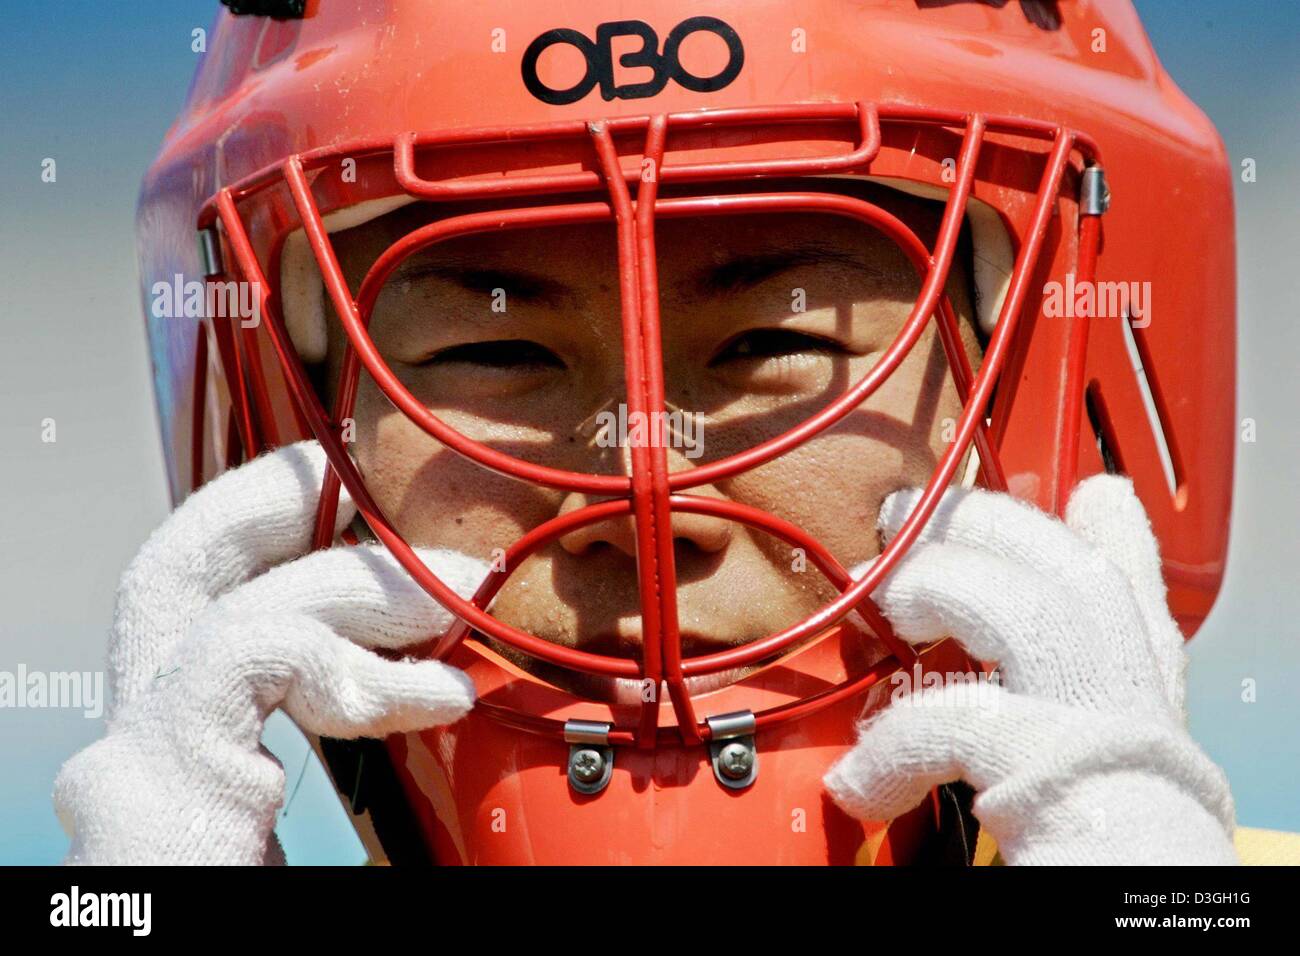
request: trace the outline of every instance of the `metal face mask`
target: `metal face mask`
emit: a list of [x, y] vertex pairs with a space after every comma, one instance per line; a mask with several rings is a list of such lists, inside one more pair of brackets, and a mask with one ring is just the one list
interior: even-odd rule
[[[969, 11], [943, 9], [851, 15], [817, 3], [815, 23], [881, 59], [834, 55], [813, 80], [795, 81], [752, 10], [737, 3], [715, 17], [678, 16], [660, 2], [646, 20], [599, 25], [575, 3], [556, 10], [494, 9], [526, 43], [506, 79], [502, 59], [470, 54], [464, 73], [487, 78], [483, 110], [444, 66], [422, 74], [418, 38], [430, 36], [417, 5], [384, 5], [392, 45], [368, 62], [370, 33], [323, 7], [299, 22], [227, 17], [219, 26], [224, 65], [201, 70], [188, 107], [145, 186], [140, 221], [180, 229], [186, 201], [205, 261], [183, 271], [258, 289], [258, 326], [207, 316], [159, 370], [189, 366], [187, 483], [288, 440], [314, 436], [331, 460], [317, 514], [315, 547], [331, 547], [339, 489], [346, 486], [366, 526], [426, 591], [460, 619], [425, 650], [469, 672], [480, 693], [474, 712], [460, 724], [357, 749], [321, 745], [374, 853], [456, 862], [887, 862], [921, 855], [943, 813], [937, 801], [894, 825], [864, 826], [842, 816], [820, 792], [820, 776], [847, 745], [870, 692], [898, 672], [972, 667], [949, 641], [917, 651], [895, 637], [870, 595], [907, 552], [973, 448], [981, 484], [1059, 511], [1078, 477], [1112, 466], [1133, 474], [1172, 562], [1171, 603], [1190, 630], [1217, 588], [1224, 541], [1210, 526], [1223, 507], [1230, 474], [1206, 452], [1223, 449], [1221, 413], [1165, 358], [1168, 342], [1135, 333], [1131, 315], [1105, 328], [1087, 313], [1049, 323], [1041, 312], [1046, 282], [1091, 286], [1109, 267], [1102, 238], [1134, 251], [1108, 214], [1111, 142], [1126, 172], [1156, 133], [1116, 129], [1086, 105], [1098, 88], [1083, 66], [1056, 74], [1078, 90], [1023, 89], [1025, 72], [981, 62], [979, 79], [940, 78], [920, 67], [935, 62], [936, 28], [956, 29]], [[400, 381], [370, 335], [370, 320], [385, 285], [411, 256], [464, 237], [578, 224], [607, 224], [617, 258], [626, 414], [654, 421], [668, 414], [655, 228], [662, 220], [806, 213], [850, 221], [889, 238], [914, 268], [921, 289], [896, 337], [866, 374], [796, 425], [737, 452], [676, 471], [659, 443], [631, 444], [625, 475], [569, 470], [508, 454], [446, 424]], [[932, 321], [963, 411], [914, 511], [860, 580], [808, 532], [777, 515], [697, 489], [747, 473], [802, 446], [858, 410], [898, 369]], [[601, 500], [541, 522], [507, 548], [478, 592], [465, 600], [434, 575], [380, 506], [342, 438], [363, 375], [413, 424], [446, 448], [494, 474]], [[738, 523], [800, 551], [840, 594], [813, 614], [750, 643], [697, 655], [683, 653], [672, 515], [695, 514]], [[612, 519], [633, 523], [642, 642], [636, 659], [552, 644], [494, 616], [489, 606], [517, 569], [565, 534]], [[290, 242], [305, 243], [347, 342], [333, 403], [318, 395], [286, 319], [280, 269]], [[983, 362], [973, 371], [945, 288], [963, 227], [979, 219], [1005, 236], [1010, 268], [991, 308]], [[350, 289], [330, 235], [329, 216], [372, 200], [436, 202], [444, 214], [393, 242]], [[932, 246], [885, 208], [829, 187], [830, 178], [866, 177], [944, 196], [943, 218]], [[635, 681], [646, 690], [634, 705], [585, 700], [507, 661], [490, 642], [569, 672]], [[980, 11], [998, 25], [991, 40], [1021, 65], [1038, 62], [1036, 29], [1012, 10]], [[439, 35], [492, 37], [481, 11], [463, 11]], [[334, 76], [356, 84], [356, 95], [332, 98], [310, 85], [329, 61]], [[692, 693], [687, 680], [743, 669], [744, 678], [705, 693]], [[1168, 213], [1161, 198], [1118, 191], [1152, 223]], [[1231, 251], [1204, 263], [1219, 308]], [[905, 92], [886, 94], [884, 59], [906, 65]], [[145, 278], [175, 255], [145, 236]], [[575, 80], [552, 54], [575, 49], [587, 67]], [[878, 640], [889, 656], [864, 665], [860, 644]], [[1231, 323], [1201, 301], [1190, 321]], [[635, 37], [642, 51], [611, 59], [620, 38]], [[1177, 581], [1177, 565], [1191, 557], [1201, 570]], [[1172, 424], [1176, 406], [1203, 443]], [[1216, 365], [1212, 394], [1231, 403]], [[1087, 35], [1088, 22], [1068, 23], [1058, 33]], [[1157, 105], [1169, 94], [1153, 83], [1144, 93]], [[635, 84], [621, 70], [632, 66], [651, 72]], [[1181, 136], [1214, 137], [1190, 123]], [[1204, 202], [1227, 202], [1207, 184]], [[1120, 17], [1117, 33], [1141, 31]]]

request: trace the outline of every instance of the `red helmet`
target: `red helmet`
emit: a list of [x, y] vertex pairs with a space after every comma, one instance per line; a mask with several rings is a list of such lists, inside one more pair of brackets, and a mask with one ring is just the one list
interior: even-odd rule
[[[322, 489], [316, 545], [328, 546], [340, 484], [347, 486], [368, 528], [461, 624], [428, 649], [473, 676], [480, 702], [458, 725], [351, 747], [325, 740], [321, 747], [373, 853], [446, 862], [887, 862], [920, 854], [937, 812], [925, 806], [901, 822], [864, 826], [841, 814], [822, 793], [821, 775], [850, 744], [871, 690], [900, 667], [954, 667], [962, 657], [950, 641], [917, 653], [893, 636], [870, 594], [911, 544], [973, 445], [982, 483], [1058, 512], [1078, 478], [1110, 467], [1131, 475], [1160, 540], [1171, 609], [1189, 637], [1210, 610], [1225, 567], [1234, 439], [1234, 259], [1229, 169], [1216, 131], [1163, 72], [1132, 8], [1122, 3], [757, 2], [645, 0], [614, 23], [588, 2], [442, 4], [412, 0], [263, 2], [220, 16], [182, 112], [146, 177], [138, 215], [144, 294], [175, 280], [254, 283], [262, 322], [215, 315], [148, 319], [172, 494], [176, 501], [220, 471], [268, 448], [314, 435], [333, 463]], [[402, 386], [369, 337], [366, 324], [381, 287], [408, 255], [454, 237], [567, 223], [608, 223], [619, 266], [628, 409], [664, 411], [655, 220], [775, 211], [845, 217], [887, 234], [914, 263], [922, 286], [905, 326], [868, 375], [794, 428], [742, 451], [684, 470], [671, 470], [661, 447], [632, 448], [630, 475], [568, 471], [514, 457], [451, 429]], [[629, 515], [635, 527], [643, 642], [639, 660], [557, 646], [506, 624], [485, 610], [510, 573], [498, 571], [467, 601], [433, 575], [378, 506], [339, 436], [364, 373], [421, 429], [486, 470], [602, 499], [541, 524], [508, 549], [509, 570], [574, 528]], [[846, 417], [882, 384], [933, 320], [965, 410], [914, 514], [860, 581], [802, 529], [770, 513], [691, 490], [774, 460]], [[683, 511], [732, 520], [800, 547], [842, 593], [815, 614], [753, 643], [694, 657], [681, 652], [670, 519]], [[321, 343], [286, 304], [290, 273], [313, 260], [349, 343], [332, 408], [311, 388], [302, 357]], [[445, 214], [392, 244], [353, 293], [342, 275], [329, 233], [410, 200], [437, 200]], [[643, 680], [654, 691], [633, 707], [586, 700], [515, 666], [488, 647], [489, 638], [563, 669]], [[990, 336], [977, 375], [962, 351], [944, 285], [964, 227], [973, 235], [980, 318]], [[858, 176], [947, 200], [932, 248], [881, 207], [828, 186]], [[1155, 286], [1142, 311], [1110, 316], [1100, 299], [1134, 280]], [[692, 693], [686, 678], [760, 664], [745, 678], [708, 693]], [[867, 666], [855, 611], [893, 656]]]

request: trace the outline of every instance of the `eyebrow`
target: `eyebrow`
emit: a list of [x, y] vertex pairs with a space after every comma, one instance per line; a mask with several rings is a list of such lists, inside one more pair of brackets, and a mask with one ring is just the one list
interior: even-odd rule
[[709, 294], [732, 293], [747, 290], [766, 280], [797, 267], [808, 265], [836, 265], [856, 270], [877, 279], [882, 273], [867, 262], [863, 256], [818, 243], [802, 243], [785, 248], [734, 257], [726, 262], [705, 270], [700, 274], [698, 282], [700, 288]]
[[459, 286], [467, 291], [491, 295], [496, 289], [504, 289], [510, 298], [527, 302], [553, 303], [572, 292], [568, 286], [549, 277], [522, 269], [478, 266], [456, 261], [425, 261], [407, 264], [399, 268], [393, 278], [405, 281], [414, 281], [426, 278], [435, 278]]
[[[873, 278], [881, 277], [880, 270], [870, 265], [862, 256], [823, 244], [810, 242], [770, 251], [736, 256], [723, 263], [705, 269], [697, 277], [698, 287], [707, 294], [733, 293], [748, 290], [769, 279], [795, 268], [808, 265], [831, 265], [849, 268]], [[426, 261], [406, 264], [399, 268], [394, 278], [411, 281], [427, 278], [440, 279], [475, 293], [490, 294], [497, 289], [504, 289], [511, 297], [527, 302], [554, 303], [573, 292], [568, 286], [547, 276], [521, 269], [474, 266], [465, 261]]]

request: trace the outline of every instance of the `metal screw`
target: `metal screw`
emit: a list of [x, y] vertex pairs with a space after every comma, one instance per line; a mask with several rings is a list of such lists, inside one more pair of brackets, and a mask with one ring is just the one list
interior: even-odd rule
[[748, 776], [754, 766], [754, 755], [751, 749], [743, 743], [737, 742], [732, 742], [725, 745], [719, 753], [718, 758], [719, 769], [728, 779], [739, 780]]
[[593, 783], [600, 779], [604, 771], [604, 757], [598, 750], [583, 748], [574, 754], [571, 763], [571, 770], [575, 778], [582, 783]]

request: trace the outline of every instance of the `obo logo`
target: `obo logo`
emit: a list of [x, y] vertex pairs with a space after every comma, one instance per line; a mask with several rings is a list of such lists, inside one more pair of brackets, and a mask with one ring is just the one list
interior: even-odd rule
[[[538, 36], [525, 51], [522, 62], [522, 75], [526, 88], [538, 99], [553, 105], [571, 104], [585, 97], [599, 83], [603, 100], [644, 98], [659, 94], [671, 78], [687, 90], [709, 92], [724, 88], [736, 78], [744, 65], [744, 50], [738, 34], [730, 25], [714, 17], [698, 16], [685, 20], [672, 30], [665, 41], [662, 54], [657, 52], [658, 36], [650, 26], [642, 21], [628, 20], [600, 24], [597, 28], [595, 42], [573, 29], [557, 28]], [[729, 54], [727, 64], [714, 76], [701, 77], [688, 72], [679, 61], [678, 55], [684, 39], [697, 32], [711, 33], [724, 40]], [[587, 67], [583, 77], [572, 87], [557, 90], [544, 84], [537, 74], [538, 61], [544, 51], [557, 44], [567, 44], [576, 48], [584, 57]], [[618, 59], [619, 65], [626, 68], [646, 67], [653, 71], [653, 77], [645, 82], [620, 85], [615, 84], [612, 43], [615, 37], [636, 36], [643, 42], [640, 49], [622, 54]]]

